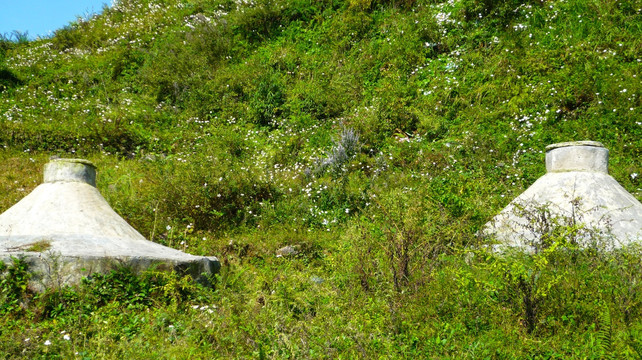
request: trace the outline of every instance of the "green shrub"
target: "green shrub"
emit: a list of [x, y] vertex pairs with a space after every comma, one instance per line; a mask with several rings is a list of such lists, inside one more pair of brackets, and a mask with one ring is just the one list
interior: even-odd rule
[[253, 93], [250, 99], [249, 104], [251, 115], [255, 123], [261, 126], [268, 127], [276, 127], [278, 123], [278, 119], [287, 114], [283, 114], [283, 106], [285, 102], [285, 97], [284, 83], [281, 77], [278, 73], [268, 71], [266, 74], [257, 79], [255, 85], [256, 89]]
[[279, 25], [283, 25], [285, 18], [283, 12], [283, 7], [281, 1], [275, 0], [259, 0], [251, 6], [247, 6], [234, 13], [235, 14], [233, 25], [235, 33], [240, 34], [245, 37], [250, 41], [255, 42], [265, 40], [276, 34], [279, 30]]
[[0, 68], [0, 92], [17, 87], [22, 85], [22, 81], [17, 77], [11, 71], [6, 69]]
[[77, 47], [81, 44], [81, 40], [82, 34], [79, 30], [75, 24], [71, 24], [64, 27], [54, 32], [53, 41], [53, 45], [56, 50], [61, 51]]
[[11, 315], [21, 314], [24, 309], [25, 302], [29, 299], [31, 292], [27, 285], [32, 275], [28, 271], [28, 265], [24, 259], [16, 258], [12, 258], [12, 263], [7, 266], [4, 262], [0, 262], [0, 311], [4, 316]]

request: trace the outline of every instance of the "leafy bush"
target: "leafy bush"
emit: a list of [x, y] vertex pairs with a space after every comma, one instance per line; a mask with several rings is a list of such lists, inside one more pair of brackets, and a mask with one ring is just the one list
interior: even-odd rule
[[23, 82], [17, 77], [9, 70], [0, 68], [0, 93], [8, 89], [14, 88], [20, 86]]
[[28, 283], [31, 275], [28, 271], [28, 266], [24, 259], [16, 258], [12, 258], [12, 263], [7, 266], [4, 262], [0, 262], [0, 312], [4, 315], [18, 314], [22, 312], [24, 304], [31, 292], [28, 287]]
[[256, 123], [261, 126], [267, 126], [276, 127], [277, 123], [277, 119], [282, 117], [283, 111], [283, 106], [285, 102], [285, 93], [283, 81], [278, 74], [268, 71], [266, 74], [257, 80], [256, 89], [253, 93], [249, 104], [251, 111], [251, 115]]
[[53, 45], [56, 50], [61, 51], [77, 47], [81, 44], [81, 40], [82, 34], [76, 25], [72, 24], [66, 26], [61, 29], [55, 31], [55, 35], [53, 38]]

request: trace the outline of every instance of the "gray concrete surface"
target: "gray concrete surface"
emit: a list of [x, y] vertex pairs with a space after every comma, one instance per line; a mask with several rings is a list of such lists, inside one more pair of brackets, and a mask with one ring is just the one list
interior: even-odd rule
[[72, 283], [94, 271], [106, 271], [118, 265], [130, 266], [138, 270], [142, 270], [153, 264], [161, 268], [169, 268], [190, 273], [195, 276], [217, 272], [220, 266], [217, 257], [194, 256], [147, 240], [112, 209], [95, 186], [96, 169], [89, 161], [74, 159], [57, 159], [45, 165], [44, 182], [7, 211], [0, 215], [0, 258], [6, 261], [12, 257], [24, 257], [39, 274], [35, 278], [41, 280], [40, 288], [53, 284], [52, 279], [64, 283]]
[[484, 227], [482, 234], [497, 239], [500, 248], [505, 246], [536, 250], [544, 238], [560, 227], [576, 228], [574, 241], [584, 246], [597, 246], [607, 249], [620, 248], [642, 240], [642, 204], [608, 174], [608, 151], [598, 142], [583, 141], [577, 142], [554, 144], [547, 147], [546, 158], [547, 173], [515, 199]]

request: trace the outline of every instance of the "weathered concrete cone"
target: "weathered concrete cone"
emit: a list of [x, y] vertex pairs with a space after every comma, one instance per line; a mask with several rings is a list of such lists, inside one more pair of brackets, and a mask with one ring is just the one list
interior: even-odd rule
[[618, 248], [642, 241], [642, 204], [613, 178], [608, 173], [608, 151], [600, 142], [586, 141], [553, 144], [546, 147], [546, 165], [547, 173], [514, 200], [486, 225], [482, 233], [495, 239], [500, 243], [499, 247], [514, 247], [529, 251], [538, 251], [565, 236], [565, 241], [570, 241], [585, 247], [593, 246], [608, 250]]
[[24, 257], [34, 271], [34, 286], [41, 291], [45, 287], [73, 283], [94, 272], [104, 272], [119, 266], [129, 266], [138, 272], [153, 265], [160, 270], [176, 270], [196, 276], [218, 272], [220, 264], [217, 258], [194, 256], [147, 240], [113, 210], [95, 187], [96, 168], [90, 161], [75, 159], [56, 159], [45, 165], [44, 174], [44, 183], [35, 188], [32, 192], [0, 216], [0, 258], [6, 262], [11, 257]]

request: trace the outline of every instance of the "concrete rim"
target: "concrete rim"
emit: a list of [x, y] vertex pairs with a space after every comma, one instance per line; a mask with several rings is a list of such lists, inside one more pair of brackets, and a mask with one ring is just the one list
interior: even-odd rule
[[546, 146], [546, 152], [559, 148], [575, 146], [586, 146], [599, 147], [604, 148], [604, 145], [602, 143], [595, 141], [574, 141], [572, 142], [567, 142], [557, 143]]
[[53, 159], [48, 162], [76, 163], [77, 163], [93, 167], [95, 170], [97, 167], [91, 161], [83, 159], [73, 158], [61, 158], [57, 159]]

